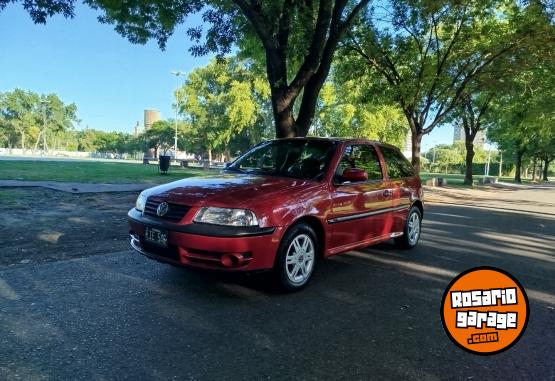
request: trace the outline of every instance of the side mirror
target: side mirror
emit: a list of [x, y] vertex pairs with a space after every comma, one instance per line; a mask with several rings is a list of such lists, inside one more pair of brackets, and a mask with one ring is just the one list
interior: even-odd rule
[[227, 162], [224, 164], [224, 168], [228, 169], [226, 168], [230, 167], [231, 163], [232, 162]]
[[366, 171], [362, 169], [356, 168], [346, 168], [343, 172], [341, 179], [346, 182], [356, 182], [367, 181], [368, 179], [368, 175]]

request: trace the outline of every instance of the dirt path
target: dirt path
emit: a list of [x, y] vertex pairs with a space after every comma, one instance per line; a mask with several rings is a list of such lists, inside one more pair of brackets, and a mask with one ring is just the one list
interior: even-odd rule
[[40, 261], [60, 260], [118, 251], [127, 250], [127, 211], [133, 206], [138, 192], [116, 193], [73, 194], [42, 188], [0, 188], [0, 267]]
[[0, 188], [19, 187], [39, 187], [72, 193], [89, 193], [112, 192], [130, 192], [141, 191], [153, 186], [155, 184], [139, 184], [135, 183], [129, 184], [124, 183], [120, 184], [88, 183], [67, 182], [53, 181], [33, 181], [11, 180], [0, 180]]

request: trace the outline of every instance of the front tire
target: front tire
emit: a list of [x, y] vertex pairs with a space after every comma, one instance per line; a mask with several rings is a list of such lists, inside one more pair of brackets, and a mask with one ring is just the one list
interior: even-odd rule
[[319, 250], [318, 242], [316, 234], [310, 225], [299, 223], [288, 230], [282, 239], [277, 254], [274, 269], [277, 280], [282, 289], [289, 291], [294, 291], [299, 290], [307, 285], [314, 271]]
[[410, 249], [414, 248], [417, 244], [419, 240], [421, 232], [422, 215], [418, 207], [414, 206], [409, 210], [402, 237], [395, 238], [395, 242], [397, 246], [403, 249]]

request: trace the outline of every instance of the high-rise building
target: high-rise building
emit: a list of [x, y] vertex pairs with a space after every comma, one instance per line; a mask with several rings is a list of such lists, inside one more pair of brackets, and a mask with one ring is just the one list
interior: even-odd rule
[[[465, 137], [464, 128], [460, 125], [455, 125], [454, 128], [453, 139], [453, 143], [454, 143], [458, 141], [465, 141]], [[486, 139], [484, 131], [481, 130], [477, 132], [477, 133], [474, 140], [474, 146], [481, 148], [483, 148], [485, 143]]]
[[410, 129], [409, 128], [405, 137], [405, 144], [403, 149], [402, 150], [403, 153], [405, 157], [410, 158], [412, 157], [412, 133]]
[[134, 136], [137, 136], [142, 132], [139, 121], [137, 121], [135, 126], [134, 127]]
[[161, 120], [161, 114], [159, 110], [149, 109], [145, 109], [144, 112], [144, 127], [145, 131], [149, 129], [152, 125], [154, 123]]

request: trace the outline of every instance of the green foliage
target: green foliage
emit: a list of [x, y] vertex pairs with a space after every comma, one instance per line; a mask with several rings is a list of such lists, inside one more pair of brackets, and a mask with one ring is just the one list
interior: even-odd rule
[[[176, 126], [169, 121], [161, 120], [152, 124], [152, 126], [142, 134], [141, 138], [145, 140], [147, 148], [154, 148], [155, 152], [155, 156], [158, 156], [158, 150], [162, 149], [164, 154], [174, 146], [175, 142], [175, 136], [176, 132], [175, 127]], [[178, 141], [184, 139], [184, 131], [183, 126], [178, 126]]]
[[72, 129], [74, 125], [78, 120], [76, 114], [77, 108], [74, 103], [67, 105], [55, 94], [40, 95], [31, 91], [16, 89], [12, 92], [0, 93], [0, 136], [8, 147], [13, 147], [19, 144], [21, 148], [26, 148], [32, 145], [37, 148], [42, 139], [43, 145], [46, 140], [46, 135], [49, 134], [51, 138]]
[[[555, 156], [555, 58], [552, 54], [548, 59], [543, 59], [543, 63], [530, 62], [514, 75], [507, 79], [510, 85], [510, 91], [508, 91], [494, 103], [496, 117], [492, 126], [488, 131], [488, 138], [497, 143], [503, 151], [531, 159], [536, 158], [551, 161]], [[538, 57], [531, 57], [532, 60]]]
[[248, 137], [250, 145], [256, 143], [268, 135], [270, 114], [269, 107], [269, 89], [263, 77], [246, 63], [231, 58], [225, 60], [213, 61], [205, 67], [196, 69], [190, 73], [184, 85], [176, 93], [176, 101], [180, 106], [180, 110], [191, 127], [186, 135], [186, 139], [190, 145], [207, 150], [217, 150], [224, 151], [235, 136], [244, 135]]
[[[356, 76], [369, 84], [368, 94], [375, 94], [380, 98], [386, 97], [398, 103], [406, 116], [414, 138], [419, 142], [421, 138], [443, 122], [458, 103], [466, 88], [498, 60], [508, 55], [519, 52], [531, 42], [544, 38], [544, 24], [541, 17], [541, 9], [535, 2], [525, 7], [511, 0], [492, 0], [476, 2], [442, 1], [389, 0], [365, 14], [364, 20], [355, 27], [341, 60], [341, 72], [347, 77]], [[413, 163], [417, 168], [419, 164], [419, 144], [413, 148]], [[491, 71], [490, 76], [504, 74]]]
[[[425, 152], [423, 156], [427, 162], [427, 168], [433, 171], [436, 170], [442, 170], [446, 172], [455, 168], [457, 172], [464, 168], [466, 151], [465, 144], [463, 141], [458, 141], [451, 144], [439, 144]], [[488, 154], [483, 148], [475, 147], [474, 150], [475, 151], [474, 162], [482, 164], [486, 163]], [[496, 151], [490, 152], [490, 161], [492, 162], [498, 160]]]
[[342, 82], [333, 77], [324, 86], [320, 94], [320, 104], [318, 109], [314, 132], [317, 136], [338, 136], [364, 138], [386, 142], [402, 148], [405, 143], [408, 125], [402, 112], [396, 104], [380, 104], [366, 101], [360, 82], [352, 80]]
[[[85, 0], [85, 3], [103, 12], [99, 21], [115, 25], [116, 31], [134, 43], [145, 43], [151, 39], [156, 39], [162, 49], [179, 24], [185, 23], [192, 14], [202, 13], [203, 25], [190, 27], [186, 33], [195, 44], [189, 49], [194, 56], [216, 53], [219, 59], [230, 53], [233, 46], [238, 46], [247, 51], [250, 58], [256, 60], [266, 68], [267, 79], [271, 93], [272, 105], [277, 137], [306, 135], [313, 121], [318, 94], [329, 72], [335, 50], [358, 15], [371, 0], [300, 1], [296, 0], [260, 1], [238, 0], [189, 0], [135, 1]], [[299, 97], [301, 99], [296, 117], [292, 112]], [[239, 119], [245, 119], [242, 114]]]
[[[48, 18], [54, 16], [52, 15], [61, 14], [67, 18], [74, 16], [74, 6], [75, 0], [42, 0], [40, 1], [22, 1], [23, 7], [30, 15], [33, 21], [36, 23], [44, 24]], [[16, 3], [20, 1], [16, 0], [0, 0], [0, 12], [10, 3]]]
[[74, 135], [74, 138], [77, 143], [76, 149], [80, 151], [89, 152], [114, 153], [116, 154], [131, 153], [144, 151], [145, 147], [145, 140], [141, 137], [136, 137], [127, 133], [102, 131], [87, 128], [81, 131], [77, 131]]

